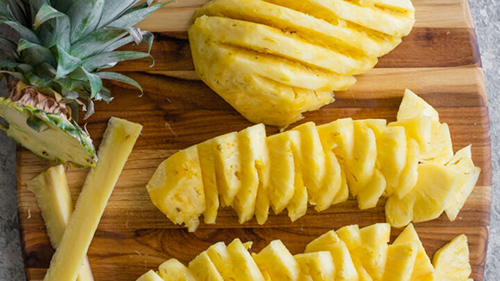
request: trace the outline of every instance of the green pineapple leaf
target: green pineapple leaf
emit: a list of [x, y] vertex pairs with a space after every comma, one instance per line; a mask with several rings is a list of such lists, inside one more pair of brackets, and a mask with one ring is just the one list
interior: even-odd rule
[[0, 20], [0, 24], [6, 24], [19, 34], [20, 37], [25, 39], [28, 41], [38, 44], [40, 44], [40, 42], [38, 38], [34, 32], [28, 28], [16, 22], [12, 21]]
[[124, 61], [139, 59], [145, 58], [149, 58], [153, 60], [153, 58], [150, 54], [142, 52], [134, 51], [115, 51], [113, 52], [109, 52], [101, 53], [97, 55], [87, 58], [83, 60], [83, 68], [87, 71], [93, 72], [97, 70], [101, 69], [101, 67], [107, 68], [106, 66], [112, 65], [119, 62]]
[[97, 28], [101, 28], [109, 25], [110, 22], [114, 21], [114, 20], [136, 4], [140, 2], [140, 0], [124, 0], [120, 1], [105, 1], [101, 18]]
[[88, 34], [96, 29], [100, 20], [102, 13], [104, 5], [105, 0], [87, 0], [83, 1], [73, 1], [66, 13], [71, 19], [71, 42], [74, 42]]
[[89, 82], [91, 89], [91, 98], [93, 99], [101, 90], [103, 86], [103, 83], [101, 78], [95, 74], [89, 72], [84, 69], [84, 67], [80, 67], [80, 68], [86, 76]]
[[135, 25], [143, 20], [147, 17], [152, 13], [162, 7], [169, 3], [160, 3], [162, 4], [157, 4], [150, 7], [147, 7], [139, 9], [126, 13], [120, 17], [116, 20], [110, 23], [109, 26], [119, 28], [127, 28]]
[[40, 63], [46, 62], [56, 67], [57, 62], [54, 56], [51, 51], [47, 48], [35, 43], [30, 42], [20, 38], [18, 45], [18, 50], [17, 50], [21, 60], [26, 63], [30, 65], [34, 66]]
[[142, 92], [144, 91], [143, 90], [139, 83], [131, 78], [122, 74], [114, 72], [110, 72], [106, 71], [107, 72], [97, 72], [96, 75], [100, 77], [102, 79], [112, 80], [124, 83], [132, 86], [137, 88]]
[[50, 48], [56, 45], [68, 52], [70, 48], [70, 18], [65, 14], [58, 11], [52, 7], [48, 4], [43, 4], [38, 11], [35, 17], [33, 25], [38, 34], [45, 34], [41, 38], [43, 46]]
[[56, 79], [59, 78], [63, 77], [74, 71], [76, 69], [82, 65], [82, 61], [78, 58], [73, 56], [68, 53], [61, 47], [57, 46], [58, 54], [58, 61]]
[[99, 53], [108, 46], [117, 40], [125, 36], [128, 32], [124, 29], [112, 28], [102, 28], [94, 31], [79, 40], [72, 45], [71, 52], [72, 55], [83, 59], [94, 55]]

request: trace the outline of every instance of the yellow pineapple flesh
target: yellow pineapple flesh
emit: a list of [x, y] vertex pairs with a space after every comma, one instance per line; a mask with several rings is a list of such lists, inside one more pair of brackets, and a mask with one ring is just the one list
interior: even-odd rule
[[206, 252], [202, 252], [197, 256], [189, 263], [188, 268], [192, 273], [194, 277], [198, 280], [211, 281], [223, 281], [222, 277]]
[[138, 278], [136, 281], [165, 281], [159, 275], [152, 270], [149, 271]]
[[300, 273], [298, 281], [325, 281], [334, 280], [335, 276], [335, 268], [332, 257], [330, 252], [324, 251], [319, 252], [305, 253], [295, 255], [294, 257], [300, 269]]
[[455, 238], [436, 252], [433, 258], [433, 262], [436, 274], [436, 280], [445, 281], [458, 281], [467, 280], [471, 274], [471, 267], [469, 259], [469, 250], [466, 236], [462, 234]]
[[218, 209], [220, 204], [216, 177], [215, 160], [216, 142], [212, 139], [211, 139], [197, 145], [200, 167], [202, 176], [202, 180], [205, 196], [206, 207], [204, 213], [204, 222], [207, 224], [214, 224], [216, 220], [217, 214]]
[[166, 281], [196, 281], [197, 279], [189, 269], [184, 265], [176, 259], [170, 259], [162, 263], [159, 267], [159, 271], [158, 273], [161, 278]]
[[406, 243], [393, 244], [388, 246], [387, 255], [387, 259], [383, 277], [382, 280], [387, 281], [407, 281], [411, 280], [411, 275], [413, 270], [417, 255], [418, 249], [418, 242], [404, 242]]
[[253, 258], [258, 266], [260, 271], [271, 280], [277, 280], [290, 281], [298, 279], [300, 269], [297, 262], [285, 246], [280, 240], [274, 240], [258, 253], [253, 255]]

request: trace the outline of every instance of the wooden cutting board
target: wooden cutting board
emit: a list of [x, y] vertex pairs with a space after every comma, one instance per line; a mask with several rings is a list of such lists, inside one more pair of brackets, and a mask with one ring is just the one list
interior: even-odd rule
[[[189, 233], [184, 229], [174, 225], [150, 202], [145, 186], [160, 162], [176, 151], [225, 133], [243, 129], [251, 124], [200, 81], [194, 73], [186, 31], [193, 10], [207, 0], [179, 0], [178, 3], [168, 5], [141, 24], [141, 28], [156, 31], [156, 41], [152, 53], [157, 62], [153, 68], [147, 60], [123, 63], [116, 67], [141, 83], [145, 90], [143, 96], [136, 90], [118, 83], [109, 85], [116, 99], [109, 105], [97, 104], [96, 113], [87, 121], [86, 126], [98, 147], [108, 119], [115, 116], [144, 124], [144, 129], [110, 200], [88, 253], [96, 280], [134, 280], [149, 269], [156, 269], [159, 264], [172, 257], [186, 263], [210, 245], [219, 241], [229, 242], [235, 238], [254, 242], [253, 250], [258, 251], [274, 239], [281, 239], [293, 254], [302, 252], [309, 241], [329, 230], [352, 224], [363, 226], [385, 221], [383, 201], [374, 209], [359, 211], [353, 199], [320, 213], [309, 208], [307, 215], [292, 224], [286, 214], [272, 215], [265, 225], [259, 227], [254, 220], [241, 226], [234, 212], [228, 209], [220, 210], [216, 226], [201, 224], [196, 233]], [[473, 160], [482, 170], [477, 186], [455, 222], [449, 222], [445, 215], [433, 221], [415, 225], [429, 256], [460, 233], [468, 235], [474, 281], [483, 280], [489, 224], [491, 181], [491, 160], [487, 100], [476, 37], [466, 0], [415, 0], [417, 22], [413, 31], [396, 50], [381, 59], [377, 67], [367, 74], [358, 77], [358, 82], [351, 90], [336, 94], [336, 102], [316, 112], [307, 113], [304, 121], [314, 121], [318, 124], [326, 123], [342, 117], [365, 118], [383, 118], [393, 122], [405, 88], [411, 89], [425, 99], [439, 111], [442, 121], [449, 123], [455, 151], [472, 143]], [[19, 215], [27, 280], [42, 280], [53, 254], [35, 198], [27, 189], [25, 183], [50, 166], [23, 149], [18, 149], [17, 164]], [[73, 197], [76, 200], [88, 170], [68, 169], [67, 174]], [[268, 127], [268, 134], [276, 133], [277, 129]], [[401, 229], [392, 229], [393, 239]]]

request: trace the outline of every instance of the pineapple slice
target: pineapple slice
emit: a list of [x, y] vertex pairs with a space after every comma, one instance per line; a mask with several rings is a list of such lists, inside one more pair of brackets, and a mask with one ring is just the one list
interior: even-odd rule
[[361, 246], [361, 239], [358, 225], [351, 225], [340, 228], [336, 232], [338, 236], [346, 245], [348, 249], [352, 259], [355, 268], [357, 272], [359, 281], [371, 281], [372, 279], [371, 277], [363, 266], [360, 257], [358, 253], [359, 249]]
[[311, 205], [318, 205], [317, 209], [323, 210], [327, 208], [329, 204], [321, 201], [325, 200], [329, 201], [324, 194], [319, 191], [322, 188], [326, 172], [325, 169], [326, 159], [316, 125], [312, 122], [307, 122], [292, 129], [300, 133], [301, 145], [300, 149], [302, 158], [301, 161], [302, 174], [305, 186], [307, 186], [307, 190], [309, 194]]
[[159, 267], [159, 274], [162, 279], [166, 281], [196, 281], [196, 278], [189, 269], [176, 259], [170, 259], [162, 263]]
[[407, 142], [404, 127], [387, 127], [377, 140], [377, 161], [380, 163], [379, 168], [387, 183], [386, 194], [388, 195], [392, 194], [395, 189], [399, 184], [401, 176], [406, 165], [408, 148], [407, 147]]
[[437, 251], [433, 258], [433, 263], [436, 274], [436, 280], [445, 281], [462, 281], [467, 279], [471, 274], [471, 266], [469, 260], [469, 250], [466, 236], [462, 234], [457, 237]]
[[215, 138], [213, 139], [216, 145], [215, 162], [216, 177], [219, 194], [220, 194], [223, 206], [231, 206], [236, 195], [239, 191], [241, 187], [241, 168], [240, 151], [238, 145], [238, 137], [236, 132], [232, 132]]
[[[50, 168], [33, 179], [27, 182], [27, 187], [37, 198], [46, 227], [49, 238], [54, 249], [58, 247], [67, 226], [70, 217], [73, 211], [73, 205], [63, 165], [59, 165]], [[94, 280], [88, 259], [89, 258], [85, 257], [79, 270], [77, 281], [92, 281]]]
[[203, 213], [204, 217], [204, 222], [207, 224], [213, 224], [215, 223], [219, 206], [219, 197], [216, 178], [215, 159], [216, 144], [213, 138], [197, 145], [199, 159], [203, 185], [205, 196], [206, 207]]
[[432, 133], [432, 121], [431, 117], [423, 115], [419, 115], [419, 116], [409, 119], [398, 120], [398, 121], [388, 124], [388, 126], [399, 126], [404, 127], [407, 135], [407, 139], [412, 139], [416, 140], [419, 145], [419, 151], [422, 156], [430, 152], [431, 147]]
[[178, 152], [162, 162], [147, 185], [147, 189], [151, 199], [155, 206], [159, 208], [171, 221], [177, 224], [185, 224], [192, 233], [198, 226], [199, 222], [198, 218], [205, 211], [206, 207], [204, 189], [197, 147], [193, 146], [189, 148]]
[[148, 272], [139, 277], [136, 281], [165, 281], [159, 275], [152, 270], [149, 270]]
[[391, 226], [387, 223], [379, 223], [359, 229], [359, 234], [361, 241], [361, 247], [356, 251], [362, 263], [363, 267], [373, 280], [382, 280], [385, 268], [387, 258], [388, 244], [390, 237]]
[[392, 194], [387, 201], [385, 208], [387, 221], [394, 227], [403, 227], [412, 221], [417, 222], [427, 221], [437, 218], [444, 210], [459, 182], [460, 177], [458, 173], [453, 169], [433, 163], [419, 164], [418, 171], [419, 176], [416, 185], [410, 193], [400, 199]]
[[[270, 171], [269, 158], [269, 153], [266, 142], [266, 132], [263, 124], [259, 124], [248, 128], [242, 131], [237, 134], [238, 140], [239, 153], [241, 161], [241, 172], [240, 177], [241, 183], [241, 187], [233, 202], [233, 207], [238, 215], [240, 224], [250, 220], [256, 211], [256, 202], [259, 190], [261, 190], [261, 194], [267, 190], [269, 182]], [[259, 220], [262, 220], [262, 213], [267, 210], [260, 203], [258, 207], [263, 209], [258, 211]], [[263, 198], [258, 199], [263, 201]]]
[[323, 145], [325, 149], [332, 150], [337, 157], [340, 163], [345, 166], [348, 160], [353, 158], [354, 136], [354, 121], [350, 118], [343, 119], [339, 119], [333, 122], [327, 124], [321, 125], [317, 127], [320, 138]]
[[349, 194], [345, 172], [342, 168], [335, 154], [331, 151], [325, 151], [326, 169], [326, 176], [324, 180], [324, 185], [320, 191], [325, 201], [324, 204], [318, 204], [315, 208], [318, 212], [323, 210], [334, 204], [341, 203], [347, 201]]
[[[196, 12], [193, 18], [197, 18], [203, 15], [214, 16], [222, 16], [242, 20], [246, 20], [259, 23], [264, 24], [295, 33], [304, 38], [318, 45], [334, 46], [343, 51], [348, 50], [357, 54], [362, 54], [372, 57], [378, 57], [387, 53], [400, 43], [401, 39], [388, 36], [371, 36], [355, 28], [348, 26], [345, 21], [341, 20], [334, 16], [335, 20], [325, 21], [322, 19], [332, 18], [332, 14], [326, 9], [318, 9], [314, 7], [309, 8], [310, 3], [302, 1], [298, 2], [282, 1], [279, 3], [275, 0], [271, 1], [251, 0], [244, 1], [222, 0], [211, 1]], [[265, 2], [272, 2], [289, 7], [287, 8]]]
[[437, 111], [430, 105], [424, 100], [408, 89], [406, 89], [401, 103], [397, 115], [397, 120], [399, 121], [407, 119], [412, 119], [416, 117], [422, 116], [426, 116], [430, 117], [432, 121], [439, 122], [439, 115]]
[[206, 252], [210, 259], [213, 263], [217, 270], [223, 278], [223, 279], [227, 280], [231, 276], [235, 276], [232, 272], [231, 265], [231, 259], [228, 251], [226, 246], [224, 242], [219, 242], [214, 244], [207, 249]]
[[111, 118], [109, 122], [99, 149], [99, 161], [95, 167], [91, 169], [84, 183], [73, 213], [70, 218], [65, 232], [55, 252], [44, 280], [47, 281], [76, 280], [82, 261], [86, 254], [108, 201], [122, 171], [125, 164], [142, 129], [141, 125], [117, 118]]
[[401, 175], [399, 178], [399, 182], [395, 188], [389, 193], [386, 195], [390, 195], [393, 193], [400, 199], [404, 197], [411, 191], [412, 191], [416, 184], [419, 176], [418, 171], [418, 166], [419, 162], [420, 154], [419, 146], [416, 140], [410, 138], [407, 142], [407, 151], [406, 164], [401, 173]]
[[387, 186], [385, 177], [380, 171], [379, 169], [375, 169], [372, 177], [366, 185], [361, 189], [357, 195], [358, 207], [359, 209], [363, 210], [375, 207], [381, 197], [385, 191]]
[[464, 205], [466, 200], [474, 188], [479, 176], [481, 170], [479, 167], [475, 167], [471, 157], [471, 147], [470, 145], [458, 151], [446, 165], [446, 166], [451, 168], [460, 173], [460, 180], [458, 185], [446, 207], [445, 211], [450, 221], [454, 221], [457, 217], [460, 210]]
[[423, 246], [413, 225], [409, 224], [405, 229], [396, 239], [393, 244], [393, 245], [410, 242], [416, 242], [418, 245], [418, 250], [415, 262], [411, 276], [411, 280], [418, 281], [427, 281], [442, 280], [440, 279], [436, 279], [435, 274], [434, 268]]
[[[284, 33], [280, 29], [253, 22], [213, 16], [202, 16], [196, 20], [196, 24], [215, 42], [221, 44], [235, 46], [260, 53], [271, 54], [293, 61], [296, 61], [313, 68], [323, 69], [323, 71], [332, 72], [343, 75], [348, 75], [366, 72], [375, 66], [376, 60], [368, 57], [354, 58], [341, 52], [310, 43], [299, 37]], [[348, 81], [353, 78], [339, 76], [336, 80], [341, 80]], [[292, 84], [288, 85], [300, 87], [302, 85]], [[289, 83], [296, 83], [296, 81], [286, 81]], [[303, 86], [311, 87], [308, 83]], [[335, 80], [329, 83], [337, 83]]]
[[298, 156], [294, 156], [293, 152], [298, 150], [300, 146], [300, 134], [296, 131], [288, 131], [283, 133], [271, 136], [267, 138], [267, 142], [269, 151], [271, 170], [269, 189], [269, 196], [272, 208], [275, 214], [279, 214], [290, 202], [294, 194], [295, 188], [295, 171], [296, 173], [294, 158]]
[[294, 258], [298, 265], [300, 270], [299, 281], [329, 281], [335, 279], [335, 268], [332, 257], [330, 252], [324, 251], [319, 252], [305, 253], [295, 255]]
[[336, 280], [349, 281], [358, 281], [358, 274], [355, 267], [352, 259], [348, 249], [345, 242], [341, 241], [335, 231], [330, 231], [315, 239], [306, 246], [305, 254], [306, 253], [325, 251], [330, 251], [335, 266], [336, 272]]
[[274, 240], [257, 254], [253, 254], [253, 258], [258, 266], [263, 275], [268, 277], [268, 280], [298, 280], [300, 270], [297, 262], [285, 246], [280, 240]]
[[192, 273], [196, 280], [213, 281], [223, 281], [222, 277], [206, 252], [203, 252], [194, 259], [189, 263], [188, 268]]
[[388, 247], [387, 254], [387, 259], [383, 277], [382, 280], [387, 281], [407, 281], [412, 280], [411, 277], [418, 251], [418, 242], [404, 242], [406, 243], [393, 244]]
[[257, 193], [256, 201], [255, 206], [255, 215], [258, 225], [262, 225], [266, 222], [268, 218], [270, 205], [270, 201], [268, 193], [269, 192], [269, 188], [264, 188], [263, 185], [259, 185], [259, 187]]
[[346, 168], [346, 174], [350, 192], [353, 197], [355, 198], [372, 177], [375, 169], [375, 164], [377, 156], [376, 142], [375, 135], [372, 129], [368, 128], [364, 123], [355, 121], [353, 124], [353, 135], [354, 141], [352, 158], [348, 158], [348, 164]]

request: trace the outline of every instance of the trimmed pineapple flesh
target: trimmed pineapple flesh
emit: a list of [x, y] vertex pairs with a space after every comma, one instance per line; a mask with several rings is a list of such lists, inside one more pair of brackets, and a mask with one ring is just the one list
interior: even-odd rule
[[[63, 165], [59, 165], [50, 168], [33, 179], [27, 182], [27, 187], [36, 197], [41, 210], [42, 216], [44, 220], [49, 238], [54, 249], [58, 247], [64, 233], [67, 227], [69, 219], [73, 211], [73, 205]], [[82, 264], [78, 272], [78, 276], [76, 280], [81, 281], [92, 281], [94, 280], [88, 259], [86, 256], [82, 261]]]
[[149, 271], [138, 278], [136, 281], [165, 281], [159, 275], [152, 270]]
[[31, 106], [19, 106], [14, 102], [6, 98], [0, 97], [0, 117], [4, 118], [9, 125], [6, 129], [6, 134], [20, 144], [31, 151], [36, 155], [44, 159], [77, 167], [91, 167], [95, 166], [97, 160], [94, 147], [88, 134], [79, 127], [76, 123], [68, 121], [65, 117], [55, 114], [46, 113]]
[[251, 242], [243, 243], [237, 238], [227, 246], [222, 242], [214, 244], [191, 261], [188, 268], [175, 259], [168, 260], [159, 267], [159, 274], [165, 280], [251, 280], [328, 281], [333, 280], [372, 281], [381, 281], [392, 280], [396, 281], [415, 280], [430, 281], [434, 280], [465, 281], [471, 273], [466, 235], [459, 236], [436, 253], [432, 265], [414, 228], [410, 225], [389, 245], [391, 226], [386, 223], [379, 223], [361, 228], [357, 225], [344, 226], [336, 231], [332, 230], [315, 239], [307, 245], [304, 253], [299, 253], [293, 256], [281, 240], [274, 240], [257, 253], [250, 254]]
[[[275, 126], [284, 127], [302, 118], [302, 112], [315, 110], [333, 101], [333, 91], [345, 90], [355, 83], [354, 75], [366, 73], [374, 67], [379, 57], [391, 51], [402, 41], [402, 37], [408, 35], [415, 21], [413, 7], [410, 1], [398, 5], [379, 1], [375, 3], [369, 2], [335, 0], [321, 1], [316, 0], [298, 1], [270, 0], [214, 0], [208, 2], [195, 12], [192, 25], [188, 30], [195, 69], [201, 80], [227, 101], [248, 120]], [[271, 80], [268, 86], [277, 87], [275, 83], [281, 86], [279, 91], [273, 91], [262, 83], [258, 77]], [[323, 98], [313, 98], [310, 91], [315, 91]], [[330, 98], [323, 91], [330, 92]], [[297, 91], [298, 88], [309, 91]]]
[[[152, 180], [155, 186], [164, 186], [175, 190], [176, 198], [186, 198], [179, 211], [173, 209], [174, 204], [157, 202], [164, 213], [170, 212], [171, 220], [178, 224], [191, 222], [191, 232], [197, 227], [197, 216], [205, 213], [205, 220], [215, 222], [217, 198], [229, 202], [238, 215], [240, 223], [244, 223], [256, 217], [257, 223], [262, 224], [266, 222], [270, 208], [277, 214], [286, 209], [293, 222], [305, 214], [309, 203], [318, 211], [322, 211], [334, 204], [345, 202], [351, 194], [356, 197], [359, 209], [367, 209], [375, 207], [382, 197], [388, 197], [385, 208], [387, 221], [393, 226], [402, 227], [411, 222], [419, 222], [435, 219], [445, 210], [451, 219], [455, 219], [478, 179], [480, 169], [474, 166], [471, 156], [470, 147], [460, 151], [450, 160], [443, 163], [446, 156], [423, 161], [420, 146], [432, 151], [448, 142], [445, 138], [433, 138], [431, 122], [438, 122], [428, 115], [411, 115], [410, 119], [404, 119], [388, 124], [382, 119], [353, 120], [348, 118], [317, 126], [310, 121], [287, 131], [267, 137], [263, 123], [238, 132], [234, 132], [212, 139], [174, 155], [158, 169], [175, 171], [184, 165], [193, 166], [193, 171], [184, 175], [188, 168], [172, 174], [168, 183], [156, 176]], [[430, 105], [421, 105], [420, 113], [428, 112]], [[438, 123], [444, 130], [449, 132], [446, 123]], [[416, 137], [421, 131], [425, 136]], [[158, 175], [165, 172], [157, 171]]]
[[433, 262], [436, 274], [436, 280], [445, 281], [457, 281], [466, 280], [471, 274], [471, 267], [469, 259], [469, 250], [466, 236], [462, 234], [457, 237], [437, 251], [433, 258]]
[[70, 218], [64, 235], [52, 259], [44, 281], [75, 280], [82, 261], [86, 254], [108, 201], [136, 141], [142, 129], [141, 125], [117, 118], [111, 118], [105, 131], [101, 145], [98, 153], [99, 157], [99, 161], [95, 168], [91, 169], [86, 179], [73, 213]]

